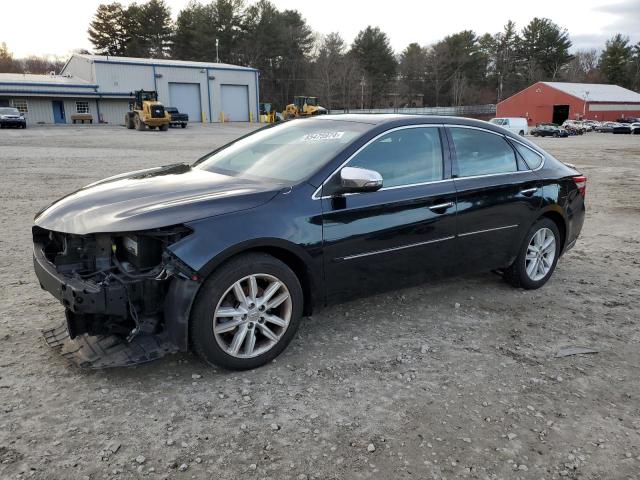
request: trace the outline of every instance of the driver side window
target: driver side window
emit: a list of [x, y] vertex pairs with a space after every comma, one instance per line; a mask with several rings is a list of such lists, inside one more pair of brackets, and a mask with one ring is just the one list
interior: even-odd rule
[[380, 137], [362, 150], [347, 165], [351, 167], [358, 167], [376, 171], [383, 176], [383, 188], [423, 183], [443, 179], [443, 156], [438, 127], [418, 127], [416, 128], [405, 128], [393, 131]]

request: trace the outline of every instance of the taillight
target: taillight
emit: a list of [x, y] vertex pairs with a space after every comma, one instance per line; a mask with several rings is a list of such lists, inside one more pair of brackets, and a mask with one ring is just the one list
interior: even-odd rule
[[587, 177], [582, 175], [580, 176], [574, 176], [573, 179], [578, 190], [581, 196], [585, 197], [586, 191]]

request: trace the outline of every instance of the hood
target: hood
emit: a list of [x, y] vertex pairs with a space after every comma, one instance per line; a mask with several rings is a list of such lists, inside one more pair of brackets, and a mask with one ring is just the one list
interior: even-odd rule
[[178, 164], [121, 174], [89, 185], [58, 200], [38, 213], [35, 218], [35, 225], [50, 230], [67, 233], [78, 234], [120, 232], [145, 230], [175, 225], [208, 217], [256, 207], [270, 200], [282, 186], [281, 184], [260, 182], [211, 172], [182, 164]]

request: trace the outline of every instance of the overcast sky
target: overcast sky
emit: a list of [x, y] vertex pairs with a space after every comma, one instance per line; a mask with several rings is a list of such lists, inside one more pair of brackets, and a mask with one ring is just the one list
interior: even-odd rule
[[[351, 42], [359, 30], [368, 25], [378, 26], [389, 35], [394, 49], [399, 52], [412, 41], [427, 45], [460, 30], [471, 29], [479, 34], [487, 32], [496, 33], [510, 19], [515, 21], [519, 29], [535, 16], [546, 16], [568, 30], [575, 48], [601, 48], [608, 37], [619, 32], [629, 36], [634, 43], [640, 41], [640, 0], [452, 0], [448, 1], [406, 0], [381, 1], [376, 0], [271, 0], [281, 9], [298, 9], [313, 29], [320, 34], [338, 31], [347, 42]], [[90, 21], [98, 5], [110, 0], [0, 0], [0, 42], [4, 41], [15, 56], [20, 57], [32, 54], [67, 56], [72, 50], [80, 48], [91, 49], [86, 32]], [[174, 18], [189, 0], [165, 0], [172, 10]], [[132, 3], [128, 0], [120, 1], [125, 4]]]

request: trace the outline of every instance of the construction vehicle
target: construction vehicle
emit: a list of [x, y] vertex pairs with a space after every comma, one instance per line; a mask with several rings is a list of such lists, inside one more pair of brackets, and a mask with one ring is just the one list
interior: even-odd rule
[[134, 97], [134, 101], [130, 106], [131, 110], [125, 114], [125, 124], [128, 129], [135, 129], [143, 132], [148, 126], [151, 130], [157, 128], [162, 131], [167, 131], [171, 120], [170, 112], [166, 112], [164, 106], [158, 101], [157, 92], [153, 91], [138, 90], [130, 95]]
[[329, 113], [324, 107], [318, 105], [318, 101], [317, 97], [305, 96], [295, 96], [292, 104], [287, 105], [283, 113], [284, 119], [287, 119], [312, 116]]

